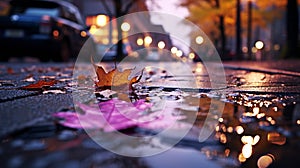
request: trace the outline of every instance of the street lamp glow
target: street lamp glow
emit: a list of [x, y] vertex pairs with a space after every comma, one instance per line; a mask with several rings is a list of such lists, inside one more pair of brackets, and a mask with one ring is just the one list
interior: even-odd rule
[[197, 44], [201, 45], [204, 41], [204, 38], [201, 36], [197, 36], [195, 40]]
[[280, 45], [279, 44], [275, 44], [274, 46], [274, 50], [277, 51], [281, 50], [280, 49]]
[[97, 15], [96, 20], [96, 24], [101, 27], [103, 27], [107, 24], [108, 20], [107, 16], [105, 15]]
[[258, 52], [258, 48], [254, 47], [252, 47], [252, 51], [251, 49], [252, 53], [257, 53]]
[[183, 52], [181, 50], [177, 50], [176, 55], [178, 57], [182, 57], [183, 56]]
[[195, 58], [196, 54], [195, 56], [195, 53], [191, 53], [190, 52], [189, 57], [191, 60]]
[[255, 47], [259, 50], [260, 50], [264, 47], [264, 43], [262, 41], [258, 41], [255, 43]]
[[131, 27], [129, 23], [127, 22], [123, 22], [125, 23], [122, 23], [121, 27], [122, 31], [127, 32], [129, 31]]
[[144, 44], [144, 40], [142, 38], [138, 38], [137, 41], [136, 41], [138, 46], [142, 46]]
[[243, 53], [247, 53], [248, 51], [248, 47], [243, 47], [242, 50]]
[[161, 41], [158, 43], [158, 48], [160, 49], [164, 49], [166, 45], [165, 42]]
[[96, 26], [97, 25], [91, 25], [89, 32], [93, 35], [96, 34], [97, 30], [98, 30]]
[[152, 42], [153, 41], [152, 38], [153, 37], [147, 36], [144, 38], [144, 42], [146, 46], [149, 46]]
[[176, 54], [177, 50], [178, 51], [177, 47], [172, 47], [171, 49], [171, 53], [174, 54]]

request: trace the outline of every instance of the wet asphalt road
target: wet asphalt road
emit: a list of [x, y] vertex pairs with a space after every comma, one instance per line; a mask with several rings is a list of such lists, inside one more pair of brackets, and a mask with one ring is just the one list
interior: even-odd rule
[[[163, 158], [170, 161], [172, 157], [180, 157], [184, 162], [174, 162], [173, 166], [188, 162], [192, 165], [206, 164], [215, 167], [219, 166], [212, 161], [207, 161], [205, 157], [193, 150], [185, 150], [187, 145], [185, 143], [184, 148], [176, 148], [164, 154], [144, 159], [130, 158], [125, 158], [115, 154], [107, 152], [96, 144], [82, 132], [77, 130], [67, 129], [58, 127], [52, 120], [51, 115], [55, 112], [67, 110], [73, 108], [72, 89], [73, 85], [72, 76], [74, 68], [72, 63], [1, 63], [0, 68], [0, 135], [2, 142], [0, 149], [0, 159], [2, 163], [5, 162], [5, 167], [89, 167], [91, 162], [97, 167], [125, 167], [129, 164], [135, 167], [163, 167], [172, 165], [159, 160]], [[293, 96], [292, 101], [299, 102], [300, 88], [300, 60], [293, 61], [279, 62], [246, 63], [224, 62], [226, 83], [220, 80], [218, 84], [227, 86], [216, 89], [211, 85], [211, 78], [202, 64], [189, 64], [191, 71], [187, 74], [175, 64], [166, 63], [169, 73], [163, 81], [160, 78], [144, 84], [150, 88], [162, 88], [169, 90], [180, 88], [190, 91], [202, 92], [206, 93], [217, 90], [226, 94], [233, 93], [267, 94], [284, 95]], [[22, 87], [43, 79], [48, 80], [56, 79], [57, 83], [52, 86], [36, 90], [30, 90], [22, 89]], [[149, 70], [149, 74], [165, 72], [156, 68], [158, 63], [148, 63], [154, 65]], [[232, 167], [237, 167], [240, 165], [232, 161], [226, 161]], [[197, 83], [195, 88], [186, 83], [194, 81]], [[107, 63], [105, 67], [112, 67], [112, 63]], [[198, 146], [190, 141], [190, 146]], [[213, 141], [206, 143], [211, 144], [217, 143]], [[194, 157], [186, 158], [186, 154]], [[45, 157], [37, 156], [42, 153]], [[88, 68], [92, 68], [88, 65], [83, 65]], [[130, 63], [125, 65], [130, 67]], [[41, 141], [41, 137], [46, 139]]]
[[[5, 63], [0, 65], [0, 93], [1, 113], [2, 119], [0, 130], [0, 135], [4, 136], [6, 132], [14, 131], [18, 127], [22, 128], [35, 120], [48, 115], [52, 112], [55, 112], [65, 108], [70, 108], [73, 102], [71, 94], [71, 81], [74, 64], [70, 63], [66, 64], [62, 63]], [[270, 93], [279, 94], [296, 95], [300, 93], [300, 72], [298, 74], [300, 61], [287, 61], [278, 67], [279, 62], [269, 63], [244, 63], [224, 62], [224, 68], [226, 80], [226, 87], [220, 87], [222, 92], [227, 93], [233, 92], [258, 93]], [[210, 83], [210, 77], [205, 70], [192, 74], [199, 69], [204, 69], [203, 64], [187, 64], [191, 70], [182, 70], [181, 65], [177, 65], [168, 63], [157, 65], [157, 63], [145, 63], [155, 68], [166, 66], [171, 77], [163, 81], [153, 81], [146, 84], [150, 87], [181, 88], [190, 90], [207, 92], [214, 89]], [[45, 94], [40, 90], [25, 90], [19, 88], [35, 82], [26, 81], [31, 77], [36, 81], [44, 79], [54, 79], [59, 80], [57, 84], [52, 86], [50, 90], [62, 90], [66, 94], [57, 94], [53, 93]], [[136, 66], [129, 63], [124, 65], [130, 68]], [[186, 84], [189, 82], [197, 82], [196, 86]], [[113, 63], [106, 63], [106, 67], [113, 67]], [[88, 64], [86, 66], [91, 69], [93, 67]], [[21, 112], [22, 117], [19, 116]], [[270, 67], [274, 67], [272, 70]]]

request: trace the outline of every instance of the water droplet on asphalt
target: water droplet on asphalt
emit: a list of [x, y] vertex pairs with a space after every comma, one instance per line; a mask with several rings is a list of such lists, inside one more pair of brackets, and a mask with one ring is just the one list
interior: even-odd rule
[[13, 140], [11, 143], [11, 146], [14, 148], [22, 147], [24, 145], [24, 141], [20, 139], [15, 139], [17, 140]]
[[46, 145], [43, 141], [39, 140], [34, 140], [30, 141], [26, 144], [23, 146], [23, 150], [27, 151], [31, 151], [42, 150], [46, 149]]
[[23, 157], [21, 156], [15, 156], [11, 158], [10, 158], [8, 162], [8, 168], [11, 168], [22, 167], [22, 165], [24, 161]]
[[65, 131], [60, 132], [57, 138], [59, 139], [57, 140], [66, 141], [67, 141], [75, 139], [77, 136], [77, 134], [72, 131], [67, 130], [63, 130]]
[[34, 168], [51, 167], [50, 165], [53, 163], [55, 163], [60, 162], [66, 159], [66, 152], [62, 151], [55, 152], [56, 151], [49, 153], [49, 154], [38, 157], [37, 157], [33, 160], [31, 161], [31, 165], [27, 167]]
[[69, 160], [71, 161], [66, 161], [57, 163], [50, 167], [55, 168], [79, 168], [81, 167], [80, 162], [81, 161], [73, 160]]
[[82, 146], [86, 148], [95, 149], [101, 149], [100, 145], [96, 143], [96, 142], [91, 139], [87, 139], [83, 141]]

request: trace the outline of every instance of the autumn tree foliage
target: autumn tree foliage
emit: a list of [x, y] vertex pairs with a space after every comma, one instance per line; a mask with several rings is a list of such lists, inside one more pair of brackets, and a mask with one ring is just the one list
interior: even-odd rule
[[[187, 19], [198, 25], [211, 39], [219, 50], [221, 55], [225, 53], [227, 42], [227, 37], [234, 37], [236, 34], [236, 20], [237, 0], [200, 0], [196, 1], [192, 0], [182, 0], [181, 6], [187, 7], [190, 13]], [[284, 16], [283, 12], [287, 11], [286, 25], [287, 39], [287, 55], [291, 57], [297, 54], [297, 48], [298, 36], [294, 35], [298, 33], [298, 13], [297, 8], [300, 0], [270, 0], [266, 1], [252, 0], [253, 5], [252, 18], [252, 27], [257, 27], [258, 26], [264, 28], [270, 23], [271, 23], [277, 19], [282, 19]], [[242, 30], [241, 34], [245, 37], [247, 29], [248, 10], [246, 3], [250, 0], [240, 0], [241, 4], [241, 22]]]
[[201, 0], [197, 1], [189, 0], [183, 0], [181, 6], [187, 7], [190, 13], [189, 17], [187, 19], [198, 25], [211, 39], [220, 50], [221, 55], [225, 53], [226, 48], [227, 36], [229, 35], [233, 35], [234, 33], [233, 29], [235, 20], [234, 21], [235, 9], [235, 0]]
[[[257, 1], [256, 3], [259, 8], [264, 9], [276, 8], [276, 10], [285, 11], [286, 11], [286, 41], [286, 52], [284, 53], [284, 57], [287, 58], [294, 58], [299, 57], [298, 55], [299, 51], [298, 47], [299, 41], [299, 20], [298, 5], [300, 4], [300, 0], [280, 0], [282, 1], [274, 0], [269, 0], [267, 1]], [[281, 17], [275, 14], [277, 13], [269, 13], [268, 14], [266, 10], [261, 10], [261, 15], [265, 17], [266, 20], [270, 19], [274, 19], [274, 17]]]

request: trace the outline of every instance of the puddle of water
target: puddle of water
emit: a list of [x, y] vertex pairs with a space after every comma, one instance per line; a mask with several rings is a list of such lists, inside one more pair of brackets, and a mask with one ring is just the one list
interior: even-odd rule
[[[219, 119], [219, 124], [216, 128], [215, 138], [226, 147], [226, 149], [230, 150], [229, 155], [235, 158], [239, 162], [246, 167], [249, 167], [259, 165], [266, 165], [268, 166], [272, 164], [279, 165], [283, 165], [289, 162], [295, 162], [292, 160], [284, 160], [282, 159], [287, 149], [293, 149], [290, 153], [296, 154], [300, 151], [299, 147], [300, 144], [296, 141], [300, 139], [300, 114], [299, 97], [291, 95], [266, 95], [246, 94], [234, 93], [228, 95], [226, 99], [233, 107], [231, 108], [225, 108], [222, 118]], [[299, 146], [295, 148], [294, 149], [293, 146]]]

